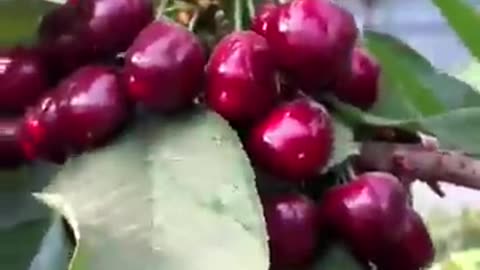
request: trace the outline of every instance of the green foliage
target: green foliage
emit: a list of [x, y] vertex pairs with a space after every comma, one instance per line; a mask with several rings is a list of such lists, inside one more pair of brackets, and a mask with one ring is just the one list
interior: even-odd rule
[[478, 91], [480, 91], [480, 76], [477, 75], [480, 73], [480, 62], [476, 61], [474, 61], [469, 65], [462, 71], [458, 74], [455, 76], [459, 79], [469, 84], [473, 87]]
[[373, 109], [369, 112], [363, 112], [351, 106], [334, 101], [336, 107], [341, 115], [353, 125], [363, 123], [372, 125], [393, 126], [415, 131], [419, 130], [436, 135], [442, 144], [451, 146], [473, 154], [480, 153], [480, 139], [477, 135], [480, 122], [480, 95], [478, 91], [468, 84], [454, 77], [436, 70], [422, 57], [400, 41], [390, 36], [371, 32], [365, 34], [367, 46], [383, 66], [384, 83], [382, 88], [381, 97]]
[[42, 0], [2, 0], [0, 3], [0, 45], [15, 46], [19, 44], [30, 43], [35, 40], [38, 23], [42, 15], [55, 6], [53, 3]]
[[225, 12], [226, 18], [229, 22], [233, 23], [233, 28], [236, 30], [244, 30], [249, 29], [250, 23], [255, 14], [255, 7], [262, 1], [256, 0], [224, 0], [219, 2], [222, 4], [222, 10]]
[[380, 100], [372, 111], [376, 115], [398, 119], [409, 119], [409, 118], [430, 116], [465, 107], [475, 107], [480, 105], [480, 94], [468, 84], [434, 68], [426, 59], [400, 40], [388, 35], [374, 32], [365, 32], [365, 42], [370, 51], [374, 54], [383, 67], [382, 74], [384, 83]]
[[316, 263], [312, 269], [313, 270], [333, 269], [334, 270], [360, 270], [364, 269], [354, 258], [346, 249], [343, 245], [339, 244], [333, 244], [328, 250], [324, 256]]
[[340, 164], [353, 155], [358, 154], [359, 150], [358, 144], [354, 141], [354, 137], [353, 130], [345, 123], [338, 117], [333, 116], [333, 123], [334, 133], [333, 135], [334, 139], [333, 152], [328, 165], [324, 168], [324, 172]]
[[416, 116], [425, 116], [434, 115], [445, 111], [445, 107], [435, 96], [433, 92], [418, 76], [418, 69], [412, 69], [410, 65], [418, 63], [418, 61], [409, 59], [417, 56], [413, 54], [410, 55], [407, 51], [403, 51], [406, 57], [400, 56], [392, 51], [392, 40], [384, 38], [384, 36], [370, 32], [365, 35], [366, 44], [370, 51], [376, 56], [382, 67], [383, 75], [389, 80], [391, 84], [387, 91], [395, 92], [397, 96], [405, 101], [405, 107], [408, 111], [409, 115]]
[[480, 246], [480, 211], [477, 209], [464, 208], [460, 213], [449, 213], [442, 208], [435, 209], [426, 216], [426, 221], [435, 244], [437, 253], [437, 258], [441, 261], [448, 258], [451, 253], [472, 249]]
[[[2, 193], [0, 201], [2, 208], [0, 216], [0, 269], [19, 270], [65, 270], [68, 264], [70, 254], [72, 247], [63, 226], [63, 221], [60, 215], [27, 193]], [[3, 208], [9, 206], [12, 208]]]
[[65, 205], [57, 208], [73, 210], [72, 224], [78, 224], [80, 237], [77, 252], [72, 269], [79, 270], [132, 269], [174, 269], [178, 270], [201, 269], [252, 269], [264, 270], [268, 268], [265, 225], [254, 182], [254, 175], [237, 135], [224, 120], [212, 112], [199, 111], [195, 113], [173, 118], [144, 120], [138, 127], [110, 146], [72, 160], [64, 167], [45, 192], [62, 195]]
[[464, 0], [432, 0], [442, 13], [447, 20], [449, 24], [457, 34], [464, 44], [477, 59], [480, 59], [480, 37], [478, 34], [478, 30], [480, 27], [480, 17], [473, 7]]
[[476, 270], [480, 269], [480, 249], [476, 248], [477, 249], [472, 249], [454, 253], [449, 256], [449, 258], [444, 261], [433, 266], [430, 270]]

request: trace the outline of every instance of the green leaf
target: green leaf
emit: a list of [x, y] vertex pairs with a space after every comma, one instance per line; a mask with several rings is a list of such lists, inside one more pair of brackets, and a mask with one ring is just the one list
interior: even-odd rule
[[225, 16], [232, 26], [235, 31], [244, 30], [249, 29], [250, 21], [251, 20], [252, 8], [254, 3], [249, 0], [248, 1], [244, 0], [230, 0], [226, 1], [221, 1], [221, 9], [225, 12]]
[[80, 233], [76, 256], [71, 267], [75, 270], [94, 270], [117, 269], [127, 270], [160, 269], [190, 270], [199, 269], [268, 270], [268, 253], [264, 220], [254, 181], [254, 174], [246, 155], [236, 134], [222, 118], [212, 112], [198, 111], [194, 114], [144, 121], [114, 144], [94, 152], [69, 161], [45, 192], [62, 195], [65, 203], [63, 209], [71, 209]]
[[477, 92], [480, 91], [480, 76], [477, 75], [480, 73], [480, 62], [476, 61], [472, 61], [466, 68], [457, 74], [456, 73], [456, 78], [467, 83], [473, 87]]
[[480, 94], [477, 90], [467, 83], [456, 78], [446, 73], [439, 72], [425, 73], [423, 76], [427, 85], [433, 90], [435, 95], [444, 103], [448, 110], [452, 110], [469, 107], [476, 107], [480, 106]]
[[409, 128], [416, 129], [420, 126], [416, 125], [418, 118], [412, 117], [414, 118], [398, 119], [391, 117], [378, 116], [372, 112], [366, 112], [359, 109], [349, 104], [344, 103], [333, 97], [330, 97], [329, 100], [332, 104], [337, 115], [344, 121], [349, 125], [353, 127], [357, 127], [364, 124], [375, 126], [383, 126], [392, 127]]
[[480, 107], [475, 108], [468, 108], [460, 109], [444, 114], [419, 120], [419, 124], [426, 130], [437, 136], [440, 142], [451, 145], [456, 148], [471, 154], [480, 154], [480, 138], [478, 135], [480, 131]]
[[333, 119], [334, 134], [334, 138], [333, 153], [327, 166], [325, 167], [323, 172], [329, 171], [327, 170], [338, 165], [353, 155], [358, 154], [359, 148], [357, 144], [354, 140], [354, 136], [352, 128], [347, 124], [342, 121], [339, 117], [334, 116]]
[[335, 244], [329, 248], [328, 252], [323, 256], [318, 261], [311, 270], [321, 270], [325, 269], [340, 270], [360, 270], [364, 269], [356, 260], [346, 249], [343, 245], [339, 244]]
[[43, 14], [44, 14], [56, 5], [53, 3], [42, 0], [2, 0], [0, 3], [0, 46], [14, 46], [25, 43], [30, 43], [34, 41], [36, 37], [36, 31], [39, 22]]
[[421, 131], [433, 134], [439, 138], [441, 144], [457, 148], [473, 154], [480, 151], [480, 140], [476, 138], [479, 114], [480, 102], [480, 92], [469, 84], [450, 75], [439, 71], [433, 67], [420, 55], [401, 41], [388, 35], [368, 31], [365, 35], [367, 45], [379, 60], [383, 69], [382, 87], [379, 100], [369, 112], [363, 112], [351, 106], [334, 101], [334, 105], [342, 117], [352, 125], [363, 124], [398, 127], [412, 131]]
[[412, 112], [419, 117], [437, 114], [445, 111], [445, 106], [437, 98], [429, 88], [419, 79], [415, 70], [410, 68], [410, 62], [403, 59], [403, 55], [401, 56], [396, 52], [391, 49], [391, 44], [381, 35], [371, 32], [365, 34], [365, 41], [368, 48], [376, 57], [382, 67], [383, 75], [388, 79], [391, 84], [389, 91], [396, 91], [399, 96], [403, 98]]
[[[382, 65], [383, 69], [383, 77], [381, 83], [381, 90], [379, 100], [371, 111], [375, 115], [388, 118], [405, 120], [420, 117], [428, 116], [460, 108], [480, 106], [480, 94], [470, 85], [450, 75], [436, 69], [422, 56], [409, 46], [398, 39], [389, 35], [373, 32], [366, 32], [365, 36], [368, 44], [373, 48], [372, 52], [376, 54]], [[436, 107], [442, 107], [442, 110], [437, 110], [436, 113], [428, 113], [428, 111]], [[432, 100], [433, 104], [428, 101]], [[427, 113], [423, 113], [426, 109]]]
[[64, 270], [68, 268], [74, 247], [66, 230], [65, 229], [65, 224], [63, 219], [58, 213], [55, 214], [53, 222], [44, 237], [38, 252], [30, 265], [30, 270]]
[[463, 108], [428, 117], [402, 120], [398, 120], [377, 116], [373, 114], [359, 110], [349, 105], [336, 101], [335, 100], [334, 105], [340, 116], [342, 117], [352, 125], [363, 124], [378, 126], [388, 126], [401, 128], [412, 131], [422, 131], [432, 134], [438, 138], [441, 144], [445, 145], [449, 145], [455, 148], [471, 154], [480, 154], [480, 137], [478, 136], [480, 124], [480, 107]]
[[430, 270], [476, 270], [480, 269], [480, 248], [472, 249], [453, 253], [449, 257], [449, 258], [444, 261], [433, 266]]
[[477, 30], [480, 28], [480, 18], [475, 8], [467, 3], [465, 0], [432, 0], [439, 9], [450, 25], [457, 34], [459, 38], [463, 41], [464, 45], [468, 48], [472, 55], [479, 59], [480, 59], [480, 37]]
[[2, 210], [0, 214], [0, 247], [0, 269], [19, 270], [63, 270], [67, 268], [72, 247], [64, 229], [61, 215], [52, 210], [28, 193], [3, 193], [1, 201], [2, 206]]
[[383, 45], [388, 48], [388, 50], [397, 55], [403, 56], [402, 60], [407, 62], [416, 72], [423, 72], [431, 70], [433, 67], [431, 63], [418, 52], [410, 46], [401, 40], [389, 34], [374, 31], [370, 30], [364, 30], [364, 38], [367, 40], [372, 38], [381, 41]]

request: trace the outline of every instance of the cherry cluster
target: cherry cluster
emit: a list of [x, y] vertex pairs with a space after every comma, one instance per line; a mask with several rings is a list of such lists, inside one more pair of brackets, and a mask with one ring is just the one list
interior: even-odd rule
[[[63, 163], [67, 158], [99, 147], [109, 142], [127, 123], [138, 106], [154, 113], [172, 114], [184, 111], [200, 101], [229, 121], [241, 136], [248, 154], [256, 168], [274, 176], [281, 182], [297, 187], [315, 179], [328, 163], [333, 151], [333, 125], [328, 108], [318, 101], [323, 94], [332, 93], [342, 100], [362, 109], [369, 109], [377, 98], [380, 67], [358, 42], [358, 32], [352, 15], [329, 0], [294, 0], [282, 5], [264, 4], [252, 22], [251, 31], [233, 31], [221, 39], [208, 57], [198, 37], [181, 26], [167, 20], [154, 20], [153, 4], [146, 0], [70, 0], [44, 16], [38, 28], [38, 42], [31, 48], [12, 48], [0, 53], [0, 113], [4, 116], [0, 122], [0, 166], [9, 167], [35, 160]], [[381, 270], [416, 270], [427, 266], [433, 260], [434, 252], [431, 240], [424, 223], [410, 205], [407, 191], [395, 176], [381, 172], [364, 172], [346, 184], [331, 188], [316, 203], [305, 195], [290, 192], [262, 195], [269, 236], [272, 270], [296, 269], [310, 264], [316, 251], [333, 238], [343, 242], [366, 267], [373, 263]]]

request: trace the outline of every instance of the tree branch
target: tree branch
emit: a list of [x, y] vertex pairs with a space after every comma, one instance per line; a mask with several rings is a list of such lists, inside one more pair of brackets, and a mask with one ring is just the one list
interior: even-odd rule
[[464, 187], [480, 190], [480, 162], [459, 152], [452, 151], [440, 150], [435, 147], [427, 147], [421, 144], [400, 144], [380, 142], [364, 142], [362, 145], [359, 160], [359, 165], [363, 168], [390, 172], [402, 179], [418, 179], [425, 182], [431, 186], [439, 195], [443, 194], [439, 188], [438, 182], [445, 182]]

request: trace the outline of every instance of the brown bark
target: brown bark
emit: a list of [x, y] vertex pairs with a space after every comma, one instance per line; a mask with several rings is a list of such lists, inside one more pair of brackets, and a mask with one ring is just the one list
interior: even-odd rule
[[419, 144], [399, 144], [379, 142], [364, 142], [360, 150], [359, 162], [361, 166], [369, 169], [385, 171], [391, 172], [402, 179], [413, 180], [418, 179], [427, 183], [442, 197], [443, 193], [438, 186], [438, 182], [445, 182], [464, 187], [480, 190], [480, 161], [472, 158], [462, 153], [453, 151], [440, 150], [435, 147], [429, 147]]

